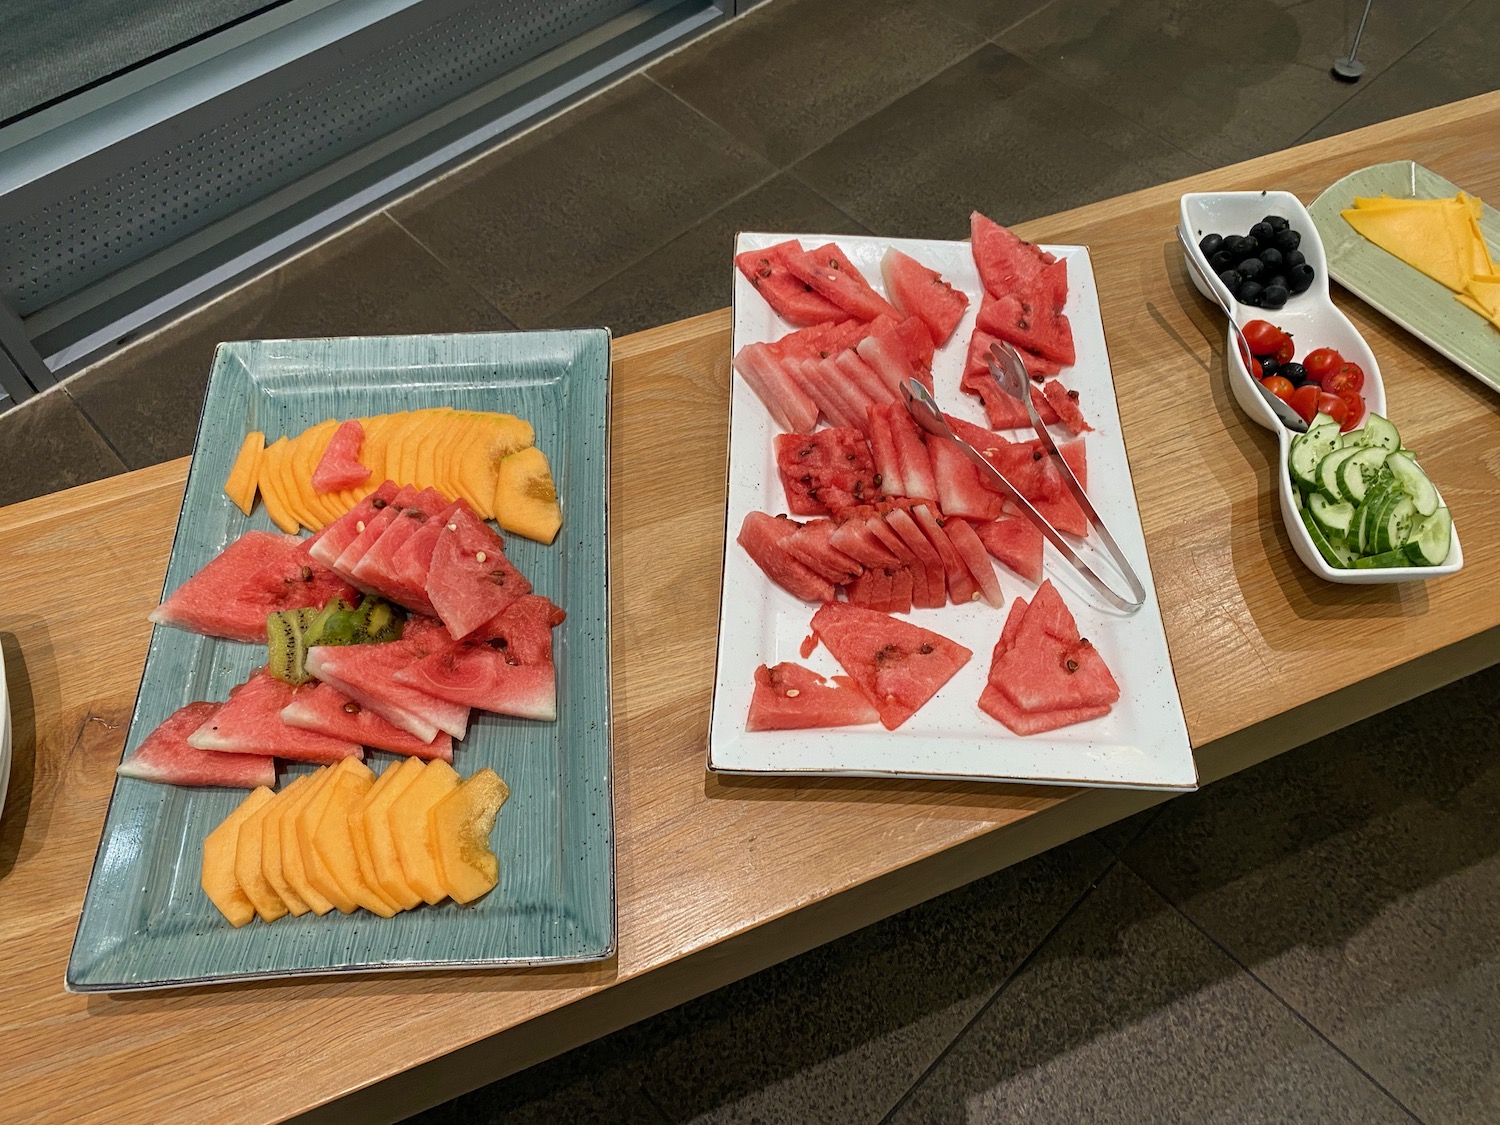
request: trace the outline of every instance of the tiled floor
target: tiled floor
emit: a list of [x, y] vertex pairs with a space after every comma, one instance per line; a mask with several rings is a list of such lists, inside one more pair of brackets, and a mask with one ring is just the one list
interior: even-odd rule
[[[1500, 732], [1489, 703], [1500, 689], [1494, 669], [865, 930], [412, 1120], [414, 1125], [500, 1121], [1073, 1122], [1500, 1121]], [[957, 237], [973, 206], [1014, 222], [1500, 86], [1498, 0], [1376, 0], [1360, 55], [1370, 69], [1357, 86], [1331, 81], [1327, 64], [1346, 50], [1363, 3], [1352, 0], [773, 0], [741, 20], [24, 406], [0, 416], [0, 504], [188, 453], [214, 343], [224, 338], [480, 329], [604, 322], [623, 333], [727, 304], [729, 236], [746, 227]]]

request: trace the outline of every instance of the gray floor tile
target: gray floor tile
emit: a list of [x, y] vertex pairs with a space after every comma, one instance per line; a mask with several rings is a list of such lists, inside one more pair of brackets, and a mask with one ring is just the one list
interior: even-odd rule
[[1160, 814], [1162, 806], [1158, 805], [1122, 819], [1095, 831], [1092, 836], [1115, 855], [1121, 855], [1128, 847]]
[[867, 233], [864, 228], [806, 186], [783, 174], [709, 216], [690, 230], [564, 308], [542, 319], [543, 324], [561, 326], [605, 324], [621, 335], [727, 306], [732, 299], [732, 243], [738, 231], [755, 230], [820, 233]]
[[774, 0], [690, 49], [665, 59], [648, 71], [657, 81], [781, 168], [925, 81], [979, 45], [984, 37], [926, 4], [909, 0], [864, 0], [860, 3], [830, 3], [825, 0]]
[[1045, 1123], [1107, 1122], [1140, 1123], [1350, 1122], [1360, 1125], [1411, 1120], [1404, 1112], [1129, 871], [1117, 866], [892, 1116], [892, 1122]]
[[669, 1033], [644, 1071], [645, 1088], [657, 1104], [676, 1122], [843, 1123], [878, 1122], [1105, 868], [1107, 857], [1093, 842], [1079, 841], [977, 882], [668, 1013], [658, 1021]]
[[1500, 5], [1491, 0], [1472, 0], [1465, 8], [1405, 55], [1358, 83], [1353, 97], [1312, 130], [1306, 139], [1318, 139], [1500, 88]]
[[386, 217], [378, 214], [261, 278], [69, 380], [66, 387], [134, 469], [190, 453], [215, 348], [220, 341], [240, 339], [506, 330], [514, 326], [468, 285], [445, 268]]
[[1500, 1100], [1500, 779], [1499, 666], [1444, 688], [1169, 804], [1157, 821], [1126, 854], [1126, 860], [1425, 1122], [1494, 1122]]
[[[998, 38], [1004, 46], [1094, 93], [1127, 117], [1217, 166], [1284, 148], [1354, 96], [1355, 87], [1334, 80], [1328, 72], [1333, 59], [1346, 53], [1363, 0], [1225, 0], [1215, 3], [1188, 3], [1183, 0], [1058, 0]], [[1360, 52], [1373, 77], [1466, 0], [1415, 0], [1409, 3], [1375, 3]]]
[[125, 470], [125, 466], [62, 388], [56, 388], [0, 414], [0, 507], [109, 476]]
[[529, 328], [685, 231], [732, 199], [772, 176], [773, 168], [743, 145], [645, 77], [636, 76], [429, 187], [391, 209], [395, 218], [443, 261], [468, 278], [517, 324]]
[[911, 237], [962, 238], [968, 235], [968, 215], [976, 208], [1008, 224], [1203, 170], [1205, 165], [1118, 116], [1104, 104], [990, 44], [811, 155], [792, 172], [878, 234]]
[[977, 30], [987, 36], [996, 36], [1046, 6], [1052, 0], [927, 0], [935, 7], [957, 20]]

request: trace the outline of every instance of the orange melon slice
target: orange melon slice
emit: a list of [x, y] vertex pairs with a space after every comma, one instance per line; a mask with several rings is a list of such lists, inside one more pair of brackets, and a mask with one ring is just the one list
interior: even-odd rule
[[491, 769], [485, 768], [478, 771], [433, 807], [429, 819], [432, 850], [436, 856], [439, 878], [451, 898], [461, 904], [470, 902], [494, 888], [498, 881], [498, 860], [488, 843], [497, 814], [509, 794], [508, 786]]
[[301, 526], [280, 490], [278, 476], [280, 460], [289, 446], [288, 440], [283, 437], [266, 447], [259, 464], [258, 483], [260, 494], [266, 505], [267, 513], [278, 528], [287, 533], [296, 533]]
[[306, 783], [295, 799], [280, 815], [281, 851], [282, 870], [288, 883], [314, 914], [321, 916], [334, 909], [334, 904], [309, 880], [299, 829], [301, 818], [307, 807], [327, 783], [332, 770], [327, 767], [321, 767], [304, 779]]
[[509, 414], [488, 415], [487, 424], [481, 427], [478, 438], [466, 446], [457, 465], [457, 472], [460, 494], [483, 516], [492, 518], [495, 489], [501, 462], [507, 457], [532, 445], [535, 434], [530, 423]]
[[299, 811], [296, 821], [296, 833], [307, 881], [316, 891], [342, 913], [352, 914], [358, 905], [329, 868], [317, 846], [317, 831], [333, 797], [336, 779], [344, 773], [344, 763], [351, 762], [362, 766], [358, 759], [348, 758], [328, 770], [328, 774], [316, 793]]
[[266, 922], [272, 922], [288, 914], [288, 906], [265, 876], [263, 865], [263, 839], [264, 823], [270, 809], [277, 803], [278, 793], [242, 822], [237, 837], [234, 872], [240, 887], [255, 909], [256, 913]]
[[234, 927], [239, 928], [254, 918], [255, 907], [239, 883], [235, 871], [238, 837], [241, 826], [254, 814], [273, 799], [273, 791], [263, 786], [254, 789], [204, 840], [200, 886], [215, 906]]
[[500, 464], [492, 505], [494, 516], [502, 529], [548, 544], [554, 540], [563, 520], [555, 487], [545, 454], [534, 446], [506, 456]]
[[454, 439], [456, 423], [460, 420], [457, 412], [450, 409], [445, 411], [426, 428], [414, 450], [413, 482], [422, 488], [437, 487], [436, 458], [439, 450]]
[[405, 880], [426, 902], [436, 905], [448, 895], [441, 880], [430, 844], [429, 813], [438, 802], [459, 787], [461, 780], [451, 766], [439, 759], [426, 762], [421, 773], [392, 804], [388, 816], [396, 851]]
[[246, 435], [226, 480], [224, 490], [229, 499], [247, 516], [251, 513], [258, 488], [259, 470], [265, 447], [264, 432], [252, 431]]
[[390, 809], [424, 770], [422, 759], [409, 758], [389, 769], [381, 776], [390, 778], [389, 784], [377, 794], [372, 794], [364, 809], [363, 824], [375, 876], [387, 897], [405, 909], [413, 908], [423, 901], [422, 897], [406, 880], [397, 852], [390, 820]]
[[294, 918], [309, 913], [310, 906], [291, 885], [286, 876], [282, 856], [282, 844], [281, 825], [286, 812], [298, 803], [310, 779], [307, 775], [297, 778], [283, 788], [267, 808], [261, 823], [262, 833], [260, 860], [263, 874]]
[[327, 802], [313, 837], [314, 846], [322, 863], [344, 892], [358, 905], [383, 917], [392, 917], [397, 909], [365, 881], [361, 873], [356, 843], [350, 828], [350, 813], [362, 800], [374, 783], [373, 775], [361, 762], [358, 769], [339, 770], [329, 784]]
[[365, 440], [361, 447], [359, 461], [371, 469], [371, 480], [378, 484], [391, 477], [386, 453], [393, 435], [397, 434], [402, 421], [409, 415], [407, 411], [359, 419], [365, 430]]
[[392, 907], [393, 911], [400, 911], [404, 907], [387, 893], [375, 870], [366, 823], [366, 811], [370, 805], [384, 790], [388, 789], [399, 771], [399, 765], [393, 765], [386, 768], [350, 809], [347, 818], [355, 858], [361, 878], [374, 894]]

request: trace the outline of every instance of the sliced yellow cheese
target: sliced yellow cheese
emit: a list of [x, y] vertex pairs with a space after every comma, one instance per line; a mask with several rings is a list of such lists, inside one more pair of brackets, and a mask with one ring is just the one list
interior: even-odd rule
[[1472, 257], [1466, 245], [1462, 257], [1453, 237], [1449, 216], [1452, 210], [1409, 206], [1375, 208], [1351, 208], [1340, 212], [1349, 224], [1364, 237], [1455, 292], [1462, 291], [1467, 280]]
[[1500, 313], [1494, 312], [1476, 300], [1467, 293], [1455, 294], [1455, 299], [1493, 324], [1496, 328], [1500, 330]]

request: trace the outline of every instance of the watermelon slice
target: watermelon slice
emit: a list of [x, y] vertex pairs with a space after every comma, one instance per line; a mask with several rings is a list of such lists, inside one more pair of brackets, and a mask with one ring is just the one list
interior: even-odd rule
[[957, 553], [943, 529], [929, 507], [925, 505], [920, 505], [910, 510], [914, 520], [938, 554], [945, 576], [945, 582], [949, 598], [956, 604], [966, 604], [980, 598], [977, 583]]
[[439, 534], [459, 509], [472, 514], [472, 510], [464, 499], [460, 498], [421, 524], [395, 553], [391, 561], [392, 574], [404, 589], [422, 591], [422, 598], [426, 600], [425, 588]]
[[436, 513], [446, 511], [450, 506], [445, 497], [434, 489], [429, 488], [424, 490], [386, 525], [385, 529], [353, 567], [352, 576], [355, 581], [374, 590], [382, 596], [429, 616], [436, 613], [425, 592], [425, 581], [419, 585], [410, 582], [396, 564], [396, 557], [404, 546]]
[[987, 293], [982, 301], [975, 325], [991, 335], [1065, 366], [1076, 363], [1076, 353], [1070, 323], [1066, 315], [1043, 309], [1032, 295], [1012, 292], [999, 296]]
[[1003, 596], [1000, 584], [984, 544], [969, 523], [962, 519], [953, 518], [944, 522], [942, 526], [957, 554], [961, 558], [973, 577], [984, 600], [993, 607], [998, 608], [1003, 605]]
[[1044, 536], [1041, 531], [1026, 517], [1004, 517], [995, 521], [979, 524], [973, 530], [987, 552], [1020, 576], [1034, 582], [1042, 580]]
[[929, 442], [927, 446], [931, 458], [940, 506], [944, 514], [978, 520], [992, 520], [1001, 513], [1002, 496], [982, 480], [979, 470], [958, 447], [942, 438]]
[[[972, 377], [981, 374], [989, 375], [990, 347], [999, 342], [998, 338], [976, 327], [971, 335], [965, 362], [964, 377]], [[1018, 348], [1028, 376], [1034, 379], [1057, 375], [1062, 369], [1062, 364], [1022, 348]]]
[[894, 554], [877, 539], [862, 520], [856, 518], [847, 520], [836, 527], [831, 534], [829, 541], [832, 547], [867, 568], [880, 567], [900, 568], [904, 565], [899, 557]]
[[556, 720], [556, 677], [553, 662], [525, 664], [488, 644], [466, 644], [456, 649], [433, 654], [396, 672], [397, 682], [438, 698], [508, 716], [547, 721]]
[[886, 290], [895, 306], [906, 316], [919, 318], [929, 331], [932, 340], [938, 347], [946, 343], [961, 320], [969, 302], [968, 296], [942, 279], [939, 273], [926, 267], [895, 248], [887, 250], [881, 261], [881, 270]]
[[[835, 427], [861, 429], [846, 400], [830, 385], [828, 375], [820, 359], [792, 357], [784, 361], [784, 367], [797, 386], [815, 406], [817, 413]], [[809, 430], [791, 432], [812, 432]]]
[[432, 741], [440, 729], [461, 740], [468, 729], [468, 708], [439, 699], [394, 681], [396, 672], [433, 654], [455, 647], [441, 625], [427, 618], [409, 618], [402, 640], [380, 644], [341, 646], [314, 646], [307, 651], [306, 666], [310, 672], [359, 704], [425, 741]]
[[811, 621], [814, 632], [874, 704], [886, 729], [896, 729], [920, 709], [970, 658], [973, 652], [938, 634], [882, 613], [845, 603], [831, 602], [820, 608]]
[[[825, 358], [828, 353], [824, 347], [825, 342], [843, 320], [843, 315], [840, 310], [835, 319], [801, 328], [787, 334], [767, 347], [779, 359], [796, 358]], [[851, 325], [860, 326], [862, 322], [850, 320]]]
[[924, 579], [920, 588], [916, 587], [914, 574], [913, 603], [924, 608], [940, 608], [947, 603], [947, 572], [936, 549], [922, 532], [917, 523], [906, 510], [896, 509], [886, 515], [886, 523], [900, 538], [914, 557]]
[[899, 322], [902, 318], [895, 308], [875, 291], [835, 244], [829, 243], [810, 251], [785, 256], [787, 268], [798, 278], [849, 314], [865, 321], [871, 321], [884, 314]]
[[828, 519], [816, 519], [808, 522], [781, 541], [780, 546], [792, 557], [835, 585], [842, 585], [851, 581], [862, 573], [863, 566], [831, 545], [830, 540], [836, 525]]
[[[355, 566], [380, 537], [386, 528], [406, 506], [414, 501], [420, 494], [420, 490], [409, 484], [400, 488], [388, 503], [377, 504], [369, 518], [363, 521], [363, 526], [331, 565], [331, 569], [343, 576], [352, 580]], [[371, 588], [364, 592], [375, 593]]]
[[1110, 711], [1111, 705], [1106, 703], [1091, 706], [1044, 711], [1028, 712], [1021, 710], [996, 683], [996, 668], [1015, 643], [1027, 614], [1028, 606], [1025, 600], [1018, 598], [1013, 604], [993, 653], [989, 679], [979, 701], [980, 708], [1019, 735], [1036, 734], [1101, 717]]
[[1024, 713], [1094, 708], [1116, 702], [1121, 691], [1096, 649], [1080, 636], [1071, 614], [1050, 581], [1043, 581], [1032, 599], [1010, 648], [993, 663], [989, 681]]
[[908, 359], [913, 367], [930, 371], [935, 351], [933, 338], [927, 326], [917, 317], [912, 316], [896, 325], [893, 331], [905, 350]]
[[1059, 444], [1058, 449], [1059, 454], [1067, 464], [1081, 487], [1087, 490], [1087, 458], [1084, 439], [1080, 438]]
[[938, 493], [932, 463], [925, 436], [903, 406], [888, 406], [886, 412], [896, 450], [899, 473], [905, 485], [905, 495], [914, 499], [937, 499]]
[[212, 718], [222, 705], [208, 702], [195, 702], [178, 709], [144, 739], [132, 754], [124, 759], [117, 768], [116, 775], [153, 782], [189, 786], [217, 786], [252, 789], [262, 786], [275, 788], [275, 760], [270, 756], [207, 751], [191, 746], [187, 738]]
[[760, 399], [780, 427], [790, 432], [809, 432], [816, 426], [818, 410], [817, 405], [795, 381], [778, 356], [765, 344], [747, 344], [734, 356], [732, 365]]
[[930, 390], [934, 389], [929, 368], [914, 365], [908, 355], [905, 346], [896, 329], [882, 333], [873, 333], [859, 342], [856, 349], [859, 355], [877, 374], [888, 390], [886, 398], [898, 402], [902, 401], [900, 387], [906, 380], [915, 378]]
[[736, 541], [771, 580], [795, 597], [810, 601], [831, 601], [836, 595], [832, 584], [786, 552], [781, 543], [801, 526], [783, 516], [773, 517], [763, 512], [753, 511], [746, 514]]
[[847, 349], [834, 357], [834, 362], [850, 383], [858, 387], [862, 396], [870, 403], [881, 403], [893, 399], [889, 389], [874, 370], [860, 357], [855, 349]]
[[993, 430], [1025, 428], [1031, 429], [1030, 417], [1023, 403], [1002, 390], [992, 374], [987, 370], [965, 373], [960, 379], [960, 390], [977, 398], [985, 412], [987, 425]]
[[255, 643], [266, 643], [266, 616], [287, 609], [321, 607], [334, 598], [354, 599], [355, 590], [312, 558], [305, 543], [294, 536], [252, 530], [239, 537], [165, 599], [149, 616], [155, 623], [212, 636]]
[[1003, 626], [1001, 636], [997, 644], [997, 648], [992, 654], [992, 663], [1010, 648], [1023, 623], [1028, 606], [1028, 600], [1018, 597], [1013, 603]]
[[912, 607], [912, 597], [915, 587], [913, 573], [909, 568], [897, 566], [869, 568], [846, 585], [845, 590], [848, 601], [852, 604], [887, 613], [908, 613]]
[[400, 488], [392, 481], [386, 480], [373, 492], [362, 499], [344, 515], [323, 529], [311, 542], [310, 551], [314, 558], [326, 567], [332, 568], [345, 548], [353, 541], [376, 512], [394, 499]]
[[421, 739], [360, 705], [327, 683], [317, 683], [300, 689], [280, 713], [281, 720], [291, 726], [315, 732], [332, 738], [358, 743], [364, 746], [422, 759], [440, 759], [451, 764], [453, 752], [452, 736], [440, 731], [431, 741]]
[[1018, 289], [1029, 291], [1038, 285], [1042, 269], [1058, 261], [1055, 256], [1022, 239], [1011, 231], [976, 211], [971, 214], [971, 250], [985, 291], [998, 295]]
[[835, 356], [827, 359], [814, 361], [827, 389], [838, 401], [842, 409], [842, 416], [848, 420], [846, 424], [863, 431], [867, 423], [866, 411], [869, 405], [888, 400], [888, 396], [882, 392], [878, 397], [866, 393], [859, 383], [851, 379]]
[[530, 582], [505, 558], [503, 539], [486, 524], [465, 509], [452, 514], [447, 522], [440, 527], [429, 570], [426, 588], [427, 595], [449, 633], [456, 640], [463, 639], [496, 617], [520, 597], [531, 592]]
[[907, 491], [900, 467], [896, 445], [890, 419], [891, 406], [885, 405], [867, 408], [867, 426], [868, 440], [876, 473], [872, 479], [880, 491], [890, 495], [905, 495]]
[[759, 666], [755, 673], [755, 685], [745, 729], [749, 731], [800, 729], [860, 725], [879, 721], [879, 714], [853, 682], [846, 677], [834, 676], [831, 683], [821, 676], [796, 663], [784, 662], [773, 667]]
[[815, 325], [842, 317], [842, 310], [791, 273], [786, 266], [786, 255], [803, 253], [803, 247], [795, 240], [789, 240], [761, 250], [747, 250], [735, 256], [735, 264], [777, 314], [790, 323], [801, 326]]
[[552, 660], [552, 631], [566, 619], [566, 612], [542, 595], [528, 594], [519, 599], [473, 635], [472, 641], [494, 642], [494, 647], [517, 656], [524, 664]]
[[293, 701], [299, 689], [271, 675], [265, 667], [253, 673], [247, 682], [232, 692], [229, 700], [187, 737], [188, 744], [201, 750], [227, 753], [268, 755], [295, 761], [329, 764], [350, 757], [363, 758], [363, 749], [358, 743], [291, 726], [282, 720], [280, 712]]
[[341, 423], [334, 432], [311, 478], [314, 489], [320, 493], [337, 492], [358, 487], [369, 479], [372, 471], [357, 460], [364, 438], [363, 426], [358, 419], [351, 419]]
[[1042, 389], [1045, 398], [1055, 410], [1058, 417], [1073, 434], [1077, 435], [1093, 429], [1085, 420], [1078, 402], [1078, 392], [1074, 390], [1067, 390], [1055, 379], [1045, 383]]
[[854, 428], [836, 427], [815, 431], [812, 435], [778, 434], [774, 441], [776, 462], [787, 500], [789, 512], [794, 515], [826, 515], [879, 496], [883, 490], [877, 482], [876, 464], [864, 435]]

